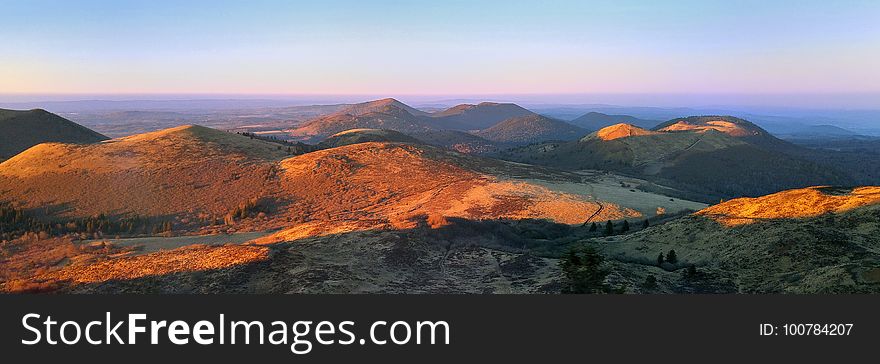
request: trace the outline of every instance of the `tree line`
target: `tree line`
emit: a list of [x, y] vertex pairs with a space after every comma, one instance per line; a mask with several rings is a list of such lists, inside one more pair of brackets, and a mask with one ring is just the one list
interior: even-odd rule
[[11, 240], [29, 234], [36, 234], [41, 237], [62, 236], [69, 234], [84, 234], [96, 237], [107, 235], [124, 235], [159, 234], [168, 233], [173, 230], [173, 223], [169, 220], [158, 220], [136, 215], [128, 217], [112, 218], [105, 214], [101, 214], [84, 218], [64, 219], [57, 219], [46, 221], [38, 219], [26, 210], [9, 206], [0, 206], [0, 240]]

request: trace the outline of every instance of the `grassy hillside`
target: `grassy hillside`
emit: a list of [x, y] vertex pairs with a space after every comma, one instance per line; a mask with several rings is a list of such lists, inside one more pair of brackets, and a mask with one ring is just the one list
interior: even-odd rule
[[477, 132], [476, 135], [497, 143], [516, 144], [525, 144], [553, 140], [570, 140], [577, 139], [586, 134], [585, 130], [560, 120], [550, 118], [535, 114], [526, 116], [510, 118], [503, 121], [487, 129]]
[[[598, 240], [591, 243], [616, 262], [617, 277], [639, 291], [654, 292], [834, 293], [849, 292], [880, 292], [880, 190], [876, 186], [856, 189], [813, 188], [783, 192], [755, 199], [738, 199], [726, 202], [672, 222], [627, 235]], [[675, 250], [677, 262], [657, 265], [657, 255]], [[647, 288], [642, 284], [648, 275], [654, 276], [658, 282], [657, 287]]]
[[532, 115], [535, 114], [530, 111], [515, 104], [507, 103], [500, 103], [484, 102], [476, 105], [468, 104], [463, 104], [435, 113], [431, 114], [431, 120], [438, 129], [471, 130], [478, 130], [488, 128], [507, 119]]
[[47, 143], [32, 148], [0, 164], [0, 190], [4, 191], [3, 200], [37, 212], [76, 217], [84, 217], [102, 214], [113, 216], [187, 216], [189, 220], [181, 224], [195, 224], [199, 218], [221, 217], [244, 201], [262, 196], [273, 177], [274, 162], [289, 155], [283, 145], [197, 126], [184, 126], [87, 145]]
[[420, 143], [420, 141], [412, 137], [406, 135], [402, 133], [391, 130], [379, 129], [352, 129], [335, 134], [317, 144], [317, 148], [331, 148], [353, 144], [369, 142], [390, 142], [413, 143]]
[[798, 156], [786, 154], [788, 144], [752, 128], [747, 124], [742, 124], [749, 133], [744, 136], [735, 136], [713, 127], [690, 130], [668, 130], [636, 132], [631, 128], [622, 134], [614, 125], [574, 142], [537, 144], [500, 152], [499, 156], [506, 159], [570, 170], [592, 169], [607, 170], [641, 177], [688, 192], [687, 196], [706, 202], [713, 202], [734, 197], [763, 195], [786, 189], [825, 184], [847, 185], [854, 181], [848, 176], [837, 170], [820, 165]]
[[407, 111], [392, 104], [389, 104], [362, 114], [355, 115], [347, 113], [337, 113], [315, 119], [306, 123], [302, 126], [288, 131], [291, 137], [298, 140], [316, 142], [343, 131], [355, 129], [385, 129], [405, 133], [418, 132], [435, 129], [430, 123], [419, 117], [413, 115]]
[[568, 122], [571, 124], [577, 126], [589, 131], [596, 131], [609, 126], [622, 123], [634, 125], [642, 128], [649, 129], [654, 127], [660, 123], [657, 121], [640, 119], [629, 115], [612, 115], [596, 112], [590, 112]]
[[426, 130], [428, 131], [410, 133], [411, 136], [428, 144], [442, 147], [462, 153], [471, 154], [484, 154], [494, 152], [498, 150], [498, 146], [493, 142], [467, 132], [455, 130]]

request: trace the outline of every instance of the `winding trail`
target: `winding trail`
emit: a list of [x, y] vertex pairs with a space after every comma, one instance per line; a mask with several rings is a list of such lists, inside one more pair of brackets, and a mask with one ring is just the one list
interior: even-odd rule
[[[595, 194], [595, 188], [591, 183], [587, 183], [590, 189], [590, 195], [595, 203], [599, 206], [597, 210], [591, 215], [588, 218], [581, 226], [585, 226], [591, 222], [593, 218], [594, 218], [604, 210], [604, 206], [597, 198]], [[582, 183], [585, 181], [582, 179]]]
[[597, 201], [596, 202], [599, 206], [599, 207], [582, 225], [582, 226], [586, 226], [587, 224], [591, 222], [591, 220], [599, 214], [604, 209], [604, 205], [601, 203]]

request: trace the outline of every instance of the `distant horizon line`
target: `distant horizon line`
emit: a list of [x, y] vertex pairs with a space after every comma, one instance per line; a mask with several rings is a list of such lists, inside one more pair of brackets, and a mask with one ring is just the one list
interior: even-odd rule
[[355, 103], [387, 98], [392, 98], [412, 103], [437, 103], [486, 101], [518, 103], [536, 105], [576, 106], [595, 105], [634, 107], [680, 108], [733, 107], [815, 109], [845, 109], [880, 110], [880, 91], [874, 92], [810, 92], [788, 93], [775, 92], [757, 93], [733, 92], [677, 92], [659, 93], [653, 92], [613, 93], [463, 93], [459, 94], [439, 93], [228, 93], [221, 92], [211, 93], [44, 93], [27, 92], [19, 93], [0, 92], [0, 103], [9, 105], [20, 104], [84, 102], [158, 102], [213, 101], [266, 101], [279, 102], [290, 101], [299, 102], [303, 105], [319, 105], [323, 103]]

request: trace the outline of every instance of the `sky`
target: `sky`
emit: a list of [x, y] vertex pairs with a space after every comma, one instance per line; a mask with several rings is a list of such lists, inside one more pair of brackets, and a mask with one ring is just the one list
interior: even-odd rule
[[699, 95], [827, 94], [842, 95], [880, 95], [880, 1], [418, 1], [90, 1], [0, 0], [0, 94], [208, 94], [265, 95], [362, 94], [395, 96], [414, 95], [545, 94], [676, 94]]

